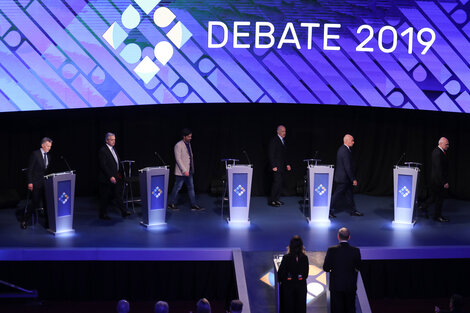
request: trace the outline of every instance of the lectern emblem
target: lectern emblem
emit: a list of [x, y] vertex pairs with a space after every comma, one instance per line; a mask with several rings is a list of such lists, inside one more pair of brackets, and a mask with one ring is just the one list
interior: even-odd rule
[[403, 197], [403, 198], [407, 197], [410, 193], [410, 190], [405, 186], [403, 186], [399, 191], [399, 192]]
[[69, 198], [69, 197], [64, 191], [59, 198], [58, 200], [63, 204], [67, 203], [67, 202]]
[[158, 199], [162, 194], [162, 189], [158, 186], [156, 186], [152, 192], [152, 195], [156, 198]]
[[315, 193], [316, 191], [320, 196], [324, 194], [325, 193], [327, 189], [321, 184], [315, 189]]
[[234, 189], [234, 191], [238, 196], [242, 196], [245, 192], [246, 190], [243, 186], [239, 185], [238, 185], [236, 189]]

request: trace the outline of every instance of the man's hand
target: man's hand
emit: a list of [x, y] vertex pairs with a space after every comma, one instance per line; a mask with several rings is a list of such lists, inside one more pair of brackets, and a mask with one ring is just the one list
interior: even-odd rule
[[287, 165], [287, 171], [291, 171], [291, 166], [289, 165]]
[[28, 188], [31, 192], [33, 189], [33, 184], [31, 183], [28, 184]]
[[184, 175], [184, 176], [188, 177], [189, 176], [189, 172], [188, 171], [183, 173]]
[[111, 177], [110, 180], [110, 181], [112, 184], [116, 184], [116, 178], [115, 177]]
[[353, 180], [353, 186], [357, 186], [358, 184], [357, 180]]
[[278, 170], [278, 169], [279, 168], [275, 167], [271, 169], [275, 172], [279, 171]]
[[448, 189], [449, 187], [449, 183], [445, 183], [444, 186], [445, 189]]

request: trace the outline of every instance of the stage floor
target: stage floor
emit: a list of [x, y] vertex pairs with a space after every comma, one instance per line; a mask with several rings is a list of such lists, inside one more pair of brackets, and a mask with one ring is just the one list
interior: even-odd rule
[[75, 224], [75, 233], [69, 235], [55, 236], [47, 232], [41, 223], [22, 231], [19, 226], [20, 209], [16, 208], [0, 210], [0, 251], [10, 251], [14, 249], [48, 248], [61, 249], [91, 248], [98, 249], [114, 248], [143, 249], [220, 249], [239, 248], [243, 251], [284, 251], [291, 236], [297, 234], [303, 238], [307, 251], [325, 251], [327, 247], [336, 243], [336, 232], [339, 227], [346, 226], [351, 230], [351, 244], [361, 247], [364, 259], [397, 258], [470, 257], [470, 202], [448, 199], [444, 205], [444, 215], [450, 219], [449, 223], [442, 224], [418, 215], [416, 225], [410, 229], [394, 228], [392, 224], [393, 214], [393, 199], [389, 197], [377, 197], [362, 195], [355, 196], [358, 209], [364, 213], [364, 217], [352, 217], [346, 212], [338, 212], [336, 217], [329, 226], [310, 226], [304, 217], [297, 197], [283, 197], [285, 205], [277, 208], [268, 206], [264, 197], [253, 197], [251, 201], [251, 225], [247, 228], [231, 228], [221, 216], [220, 207], [220, 199], [204, 195], [199, 195], [199, 203], [207, 209], [201, 212], [191, 212], [186, 204], [179, 204], [180, 210], [175, 212], [167, 212], [167, 226], [149, 229], [139, 225], [141, 207], [136, 205], [136, 214], [123, 220], [117, 212], [110, 212], [111, 222], [97, 219], [98, 202], [94, 199], [86, 198], [76, 198]]

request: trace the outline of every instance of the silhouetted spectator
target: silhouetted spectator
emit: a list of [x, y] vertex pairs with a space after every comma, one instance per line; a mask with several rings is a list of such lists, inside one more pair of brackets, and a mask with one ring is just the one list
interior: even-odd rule
[[167, 302], [163, 301], [157, 301], [155, 305], [155, 313], [168, 313], [169, 311], [169, 306]]
[[449, 310], [442, 310], [438, 307], [436, 305], [435, 309], [435, 312], [446, 313], [463, 313], [463, 297], [457, 294], [453, 294], [450, 299], [449, 308]]
[[232, 300], [230, 304], [230, 306], [229, 313], [241, 313], [243, 308], [243, 302], [239, 300]]
[[197, 302], [197, 306], [196, 313], [211, 313], [211, 308], [210, 303], [206, 298], [202, 298]]
[[117, 303], [117, 312], [120, 313], [128, 313], [130, 308], [129, 302], [123, 299]]

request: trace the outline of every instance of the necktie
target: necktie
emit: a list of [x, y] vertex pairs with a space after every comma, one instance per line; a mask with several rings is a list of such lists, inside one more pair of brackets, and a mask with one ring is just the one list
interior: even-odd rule
[[115, 160], [117, 167], [118, 172], [119, 170], [119, 164], [117, 155], [114, 149], [114, 147], [112, 147], [111, 150], [113, 157]]
[[44, 153], [44, 163], [46, 169], [48, 165], [47, 153]]

